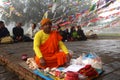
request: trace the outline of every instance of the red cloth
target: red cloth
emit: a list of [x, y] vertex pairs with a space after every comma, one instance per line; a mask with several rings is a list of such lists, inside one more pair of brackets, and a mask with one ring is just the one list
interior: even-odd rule
[[66, 74], [65, 80], [79, 80], [78, 73], [70, 71], [69, 70]]
[[79, 73], [85, 76], [88, 76], [88, 80], [90, 80], [94, 78], [98, 77], [98, 73], [94, 68], [93, 69], [91, 65], [86, 65], [84, 68], [80, 69]]
[[53, 31], [50, 33], [50, 35], [48, 39], [44, 44], [40, 45], [40, 49], [42, 53], [44, 60], [45, 58], [46, 64], [45, 66], [41, 66], [40, 64], [40, 60], [36, 55], [35, 60], [36, 62], [40, 68], [45, 68], [50, 67], [51, 68], [61, 66], [65, 64], [66, 62], [66, 54], [63, 52], [59, 52], [59, 45], [58, 45], [60, 40], [63, 38], [57, 33], [59, 32]]

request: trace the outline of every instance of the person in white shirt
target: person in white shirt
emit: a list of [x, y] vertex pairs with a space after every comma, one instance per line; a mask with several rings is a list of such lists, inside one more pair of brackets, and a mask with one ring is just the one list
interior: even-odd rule
[[89, 30], [86, 34], [88, 38], [98, 38], [97, 34], [92, 30]]
[[38, 30], [37, 30], [35, 22], [34, 24], [33, 22], [26, 32], [26, 35], [32, 39], [33, 39], [35, 34]]

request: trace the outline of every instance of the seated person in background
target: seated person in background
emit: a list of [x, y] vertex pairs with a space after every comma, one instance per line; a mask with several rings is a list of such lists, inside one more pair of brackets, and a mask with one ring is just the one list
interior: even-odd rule
[[97, 34], [92, 31], [94, 30], [91, 30], [86, 33], [88, 39], [89, 38], [94, 38], [92, 39], [98, 38]]
[[82, 41], [88, 40], [87, 39], [86, 35], [85, 35], [83, 30], [82, 30], [81, 26], [77, 26], [78, 30], [77, 28], [77, 33], [79, 37], [78, 41], [79, 40], [83, 40]]
[[5, 36], [10, 36], [10, 34], [8, 30], [5, 26], [3, 21], [0, 21], [0, 38], [7, 37]]
[[28, 37], [24, 35], [24, 31], [22, 27], [22, 23], [18, 22], [16, 25], [16, 27], [14, 27], [12, 31], [13, 31], [13, 38], [15, 42], [26, 41], [30, 41], [32, 40]]
[[59, 33], [62, 37], [62, 38], [63, 43], [66, 39], [66, 32], [64, 30], [60, 29], [59, 32]]
[[26, 36], [30, 37], [32, 40], [34, 38], [35, 34], [38, 30], [36, 28], [36, 24], [34, 23], [33, 22], [26, 32]]
[[67, 64], [67, 62], [68, 64], [70, 60], [70, 56], [68, 50], [64, 44], [61, 40], [62, 40], [62, 38], [59, 33], [59, 32], [51, 30], [52, 26], [52, 21], [51, 23], [50, 19], [44, 19], [41, 21], [41, 25], [42, 29], [35, 34], [34, 40], [33, 47], [35, 54], [36, 54], [35, 59], [36, 62], [40, 69], [41, 68], [45, 68], [49, 67], [50, 68], [62, 66]]
[[76, 41], [78, 40], [78, 36], [79, 36], [76, 30], [75, 31], [75, 27], [73, 27], [72, 36], [73, 40]]
[[10, 36], [10, 34], [8, 30], [5, 26], [4, 22], [2, 21], [0, 21], [0, 43], [9, 43], [13, 42], [13, 40]]

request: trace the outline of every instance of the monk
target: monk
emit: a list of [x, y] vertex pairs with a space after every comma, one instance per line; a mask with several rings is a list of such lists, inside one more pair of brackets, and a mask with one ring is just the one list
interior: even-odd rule
[[40, 22], [41, 26], [41, 30], [36, 33], [34, 39], [33, 47], [36, 57], [35, 55], [35, 60], [37, 64], [40, 67], [38, 68], [43, 68], [43, 69], [48, 67], [50, 68], [62, 66], [67, 64], [68, 62], [69, 64], [70, 59], [70, 55], [68, 51], [68, 50], [64, 44], [61, 40], [62, 40], [62, 38], [58, 32], [51, 29], [52, 27], [52, 23], [50, 19], [46, 18], [47, 19], [44, 19]]

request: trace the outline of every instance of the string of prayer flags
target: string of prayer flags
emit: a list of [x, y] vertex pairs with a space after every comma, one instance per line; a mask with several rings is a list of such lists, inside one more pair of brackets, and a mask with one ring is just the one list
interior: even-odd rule
[[3, 4], [11, 5], [10, 4], [12, 3], [8, 0], [2, 0]]
[[57, 5], [57, 3], [54, 3], [52, 7], [52, 13], [54, 13], [56, 9]]
[[6, 3], [10, 3], [10, 1], [8, 0], [3, 0], [1, 1], [5, 4]]

